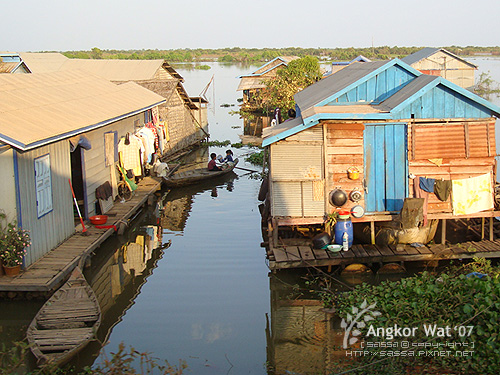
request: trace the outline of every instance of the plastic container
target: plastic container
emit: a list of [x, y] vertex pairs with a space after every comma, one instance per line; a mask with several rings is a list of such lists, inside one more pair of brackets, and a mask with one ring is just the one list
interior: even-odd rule
[[96, 216], [92, 216], [89, 218], [92, 224], [95, 225], [101, 225], [106, 223], [108, 218], [108, 216], [106, 215], [94, 215]]
[[335, 238], [334, 242], [339, 245], [343, 245], [343, 241], [344, 233], [347, 233], [348, 239], [348, 245], [349, 249], [352, 246], [353, 242], [353, 225], [351, 220], [350, 217], [346, 219], [345, 218], [341, 218], [339, 217], [335, 226], [334, 232], [335, 234]]

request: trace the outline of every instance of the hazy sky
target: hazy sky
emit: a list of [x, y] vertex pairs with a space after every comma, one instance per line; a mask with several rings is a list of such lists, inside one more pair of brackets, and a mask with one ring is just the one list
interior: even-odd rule
[[386, 45], [393, 46], [421, 46], [478, 45], [485, 46], [500, 45], [499, 15], [500, 0], [422, 0], [418, 1], [392, 0], [331, 0], [327, 1], [313, 0], [162, 0], [3, 0], [1, 4], [0, 39], [0, 51], [88, 50], [94, 47], [105, 49], [154, 49], [252, 47], [362, 47]]

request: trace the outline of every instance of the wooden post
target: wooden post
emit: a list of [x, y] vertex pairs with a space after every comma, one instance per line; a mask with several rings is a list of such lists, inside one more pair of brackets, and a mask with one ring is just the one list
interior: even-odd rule
[[481, 240], [484, 240], [485, 236], [485, 219], [483, 216], [481, 219]]
[[490, 241], [494, 241], [494, 217], [490, 217], [489, 220], [489, 239]]
[[446, 242], [446, 219], [442, 219], [441, 223], [442, 223], [441, 244], [443, 244], [443, 246]]
[[371, 244], [374, 245], [375, 243], [375, 222], [373, 221], [370, 222], [371, 236]]

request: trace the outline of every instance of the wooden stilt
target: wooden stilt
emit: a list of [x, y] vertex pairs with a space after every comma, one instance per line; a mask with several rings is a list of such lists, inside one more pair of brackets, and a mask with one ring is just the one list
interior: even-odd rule
[[485, 236], [485, 218], [483, 218], [485, 217], [481, 218], [481, 240], [483, 240]]
[[494, 241], [494, 219], [495, 218], [491, 217], [489, 219], [489, 239], [490, 241]]
[[443, 218], [441, 222], [442, 224], [441, 231], [442, 229], [441, 238], [441, 244], [445, 244], [446, 242], [446, 230], [447, 232], [446, 226], [447, 220]]
[[375, 243], [375, 223], [373, 220], [371, 223], [370, 221], [371, 237], [371, 244], [374, 245]]

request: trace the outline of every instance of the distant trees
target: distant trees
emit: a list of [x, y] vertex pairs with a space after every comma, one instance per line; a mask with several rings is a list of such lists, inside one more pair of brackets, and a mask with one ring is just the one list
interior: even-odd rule
[[[373, 46], [374, 47], [356, 48], [352, 47], [346, 48], [301, 48], [297, 47], [279, 48], [244, 48], [236, 47], [220, 49], [197, 49], [151, 50], [102, 50], [96, 47], [89, 51], [68, 51], [63, 54], [70, 58], [117, 59], [164, 59], [174, 62], [194, 62], [218, 59], [218, 61], [231, 62], [257, 63], [271, 60], [279, 56], [314, 56], [320, 58], [325, 56], [337, 61], [349, 61], [360, 55], [374, 60], [381, 59], [400, 58], [419, 50], [423, 47]], [[485, 54], [500, 55], [500, 47], [484, 47], [470, 46], [464, 47], [450, 46], [444, 48], [455, 54], [463, 56], [469, 56], [477, 54]]]
[[492, 79], [489, 72], [482, 72], [479, 77], [477, 82], [474, 87], [474, 92], [478, 95], [487, 100], [490, 100], [492, 96], [500, 97], [500, 87], [498, 83]]
[[271, 112], [277, 107], [282, 108], [282, 113], [286, 116], [286, 111], [291, 108], [295, 108], [295, 102], [293, 96], [298, 92], [320, 80], [322, 76], [318, 59], [312, 56], [307, 56], [291, 61], [287, 66], [279, 69], [276, 76], [266, 82], [266, 89], [260, 91], [256, 102], [260, 102], [260, 109], [264, 112]]

